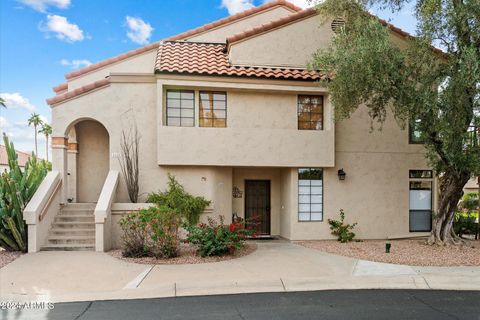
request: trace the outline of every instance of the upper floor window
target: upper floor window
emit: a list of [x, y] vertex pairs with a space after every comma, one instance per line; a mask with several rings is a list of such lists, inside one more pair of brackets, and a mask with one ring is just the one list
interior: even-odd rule
[[298, 98], [298, 129], [303, 130], [323, 130], [323, 96], [303, 95], [299, 95]]
[[420, 120], [416, 120], [416, 121], [410, 123], [409, 126], [409, 143], [412, 144], [420, 144], [424, 143], [424, 139], [419, 127], [421, 122]]
[[194, 105], [194, 91], [180, 90], [167, 90], [167, 102], [166, 106], [167, 116], [167, 125], [172, 126], [193, 127], [195, 122]]
[[200, 91], [200, 103], [199, 107], [200, 119], [200, 127], [226, 127], [227, 111], [227, 97], [225, 92], [214, 92]]

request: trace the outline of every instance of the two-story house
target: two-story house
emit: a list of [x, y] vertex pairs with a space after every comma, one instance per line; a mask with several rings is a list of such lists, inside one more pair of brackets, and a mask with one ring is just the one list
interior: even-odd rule
[[[141, 136], [139, 145], [140, 193], [144, 200], [146, 193], [165, 189], [168, 173], [174, 174], [190, 193], [203, 196], [213, 202], [205, 214], [225, 216], [227, 223], [235, 213], [244, 218], [260, 217], [260, 234], [293, 239], [331, 239], [327, 218], [337, 218], [340, 209], [344, 209], [348, 222], [358, 222], [357, 237], [367, 239], [424, 235], [431, 228], [431, 214], [436, 202], [436, 183], [424, 157], [423, 145], [415, 143], [415, 133], [400, 129], [391, 116], [380, 131], [370, 132], [370, 119], [365, 108], [361, 108], [348, 120], [336, 123], [328, 91], [318, 83], [320, 79], [328, 79], [329, 75], [306, 70], [306, 65], [315, 51], [329, 44], [339, 20], [322, 21], [314, 9], [303, 10], [285, 1], [277, 0], [67, 74], [66, 82], [54, 88], [56, 96], [47, 100], [52, 109], [53, 143], [53, 173], [49, 175], [29, 209], [27, 220], [31, 229], [31, 251], [54, 248], [91, 248], [95, 242], [97, 251], [119, 246], [120, 236], [117, 222], [121, 215], [144, 204], [129, 204], [124, 179], [118, 174], [121, 134], [137, 126]], [[62, 211], [76, 217], [86, 211], [95, 212], [95, 219], [78, 225], [72, 217], [69, 231], [62, 231], [58, 216]], [[392, 40], [401, 47], [408, 45], [410, 35], [382, 21], [390, 29]], [[84, 233], [90, 228], [90, 241], [78, 242], [64, 240]]]

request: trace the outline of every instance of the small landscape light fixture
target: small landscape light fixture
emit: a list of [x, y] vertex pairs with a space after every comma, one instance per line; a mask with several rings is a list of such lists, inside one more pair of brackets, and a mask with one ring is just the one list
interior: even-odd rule
[[344, 170], [342, 169], [344, 168], [338, 170], [338, 174], [339, 180], [343, 181], [344, 179], [345, 181], [346, 175], [346, 174]]
[[387, 242], [385, 245], [385, 251], [386, 253], [390, 253], [391, 245], [391, 243]]

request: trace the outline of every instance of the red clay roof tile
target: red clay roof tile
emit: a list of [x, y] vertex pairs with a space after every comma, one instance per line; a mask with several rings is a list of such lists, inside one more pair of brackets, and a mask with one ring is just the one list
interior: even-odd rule
[[[227, 38], [227, 45], [231, 44], [250, 37], [263, 33], [304, 18], [318, 14], [315, 8], [307, 8], [291, 15], [281, 18], [251, 29], [242, 32], [234, 35]], [[412, 40], [416, 37], [401, 29], [374, 15], [371, 16], [374, 17], [383, 25], [389, 28], [393, 32], [407, 39]], [[432, 46], [432, 50], [438, 54], [445, 55], [446, 53], [439, 49]]]
[[271, 1], [259, 6], [249, 9], [228, 17], [220, 19], [211, 23], [209, 23], [199, 27], [168, 38], [167, 40], [180, 40], [215, 28], [217, 27], [243, 18], [260, 12], [277, 6], [282, 6], [287, 8], [295, 12], [301, 11], [302, 9], [287, 1], [283, 0], [274, 0], [276, 1]]
[[227, 38], [227, 43], [233, 43], [252, 36], [258, 34], [268, 31], [295, 21], [303, 19], [317, 14], [316, 8], [309, 8], [304, 10], [303, 10], [293, 14], [270, 22], [266, 24], [250, 29]]
[[135, 49], [122, 54], [102, 61], [91, 65], [87, 67], [71, 72], [65, 75], [65, 79], [69, 80], [89, 72], [93, 71], [110, 64], [121, 61], [136, 55], [142, 53], [158, 48], [159, 42], [155, 42], [140, 48]]
[[[16, 151], [18, 163], [20, 167], [24, 167], [26, 164], [28, 160], [31, 155], [25, 152], [14, 150]], [[8, 156], [6, 148], [4, 145], [0, 145], [0, 165], [7, 166], [8, 166]]]
[[[282, 6], [290, 9], [293, 11], [299, 11], [302, 9], [284, 0], [275, 0], [239, 13], [216, 21], [202, 26], [198, 28], [170, 37], [169, 40], [177, 40], [212, 29], [217, 27], [240, 19], [277, 6]], [[81, 69], [71, 72], [65, 75], [66, 80], [71, 79], [113, 63], [126, 59], [133, 56], [153, 49], [158, 47], [159, 42], [155, 42], [144, 47], [133, 50], [115, 57], [110, 58]]]
[[65, 92], [67, 93], [60, 94], [54, 97], [50, 98], [46, 100], [47, 104], [51, 106], [72, 98], [82, 94], [86, 93], [95, 89], [103, 87], [109, 84], [110, 83], [110, 79], [109, 78], [105, 78], [83, 86], [71, 91]]
[[66, 83], [62, 83], [58, 85], [54, 87], [53, 86], [53, 91], [58, 94], [60, 92], [68, 89], [68, 84]]
[[277, 68], [267, 67], [237, 66], [231, 65], [228, 60], [228, 54], [225, 52], [226, 44], [220, 44], [175, 41], [164, 41], [160, 45], [157, 57], [155, 71], [157, 73], [191, 74], [200, 75], [229, 76], [244, 77], [299, 80], [310, 81], [328, 78], [327, 76], [318, 72], [295, 68]]

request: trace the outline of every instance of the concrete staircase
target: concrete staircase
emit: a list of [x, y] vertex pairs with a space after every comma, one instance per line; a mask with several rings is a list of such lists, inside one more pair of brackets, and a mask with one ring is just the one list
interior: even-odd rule
[[56, 217], [50, 229], [46, 244], [41, 247], [41, 251], [93, 251], [95, 248], [95, 224], [94, 215], [95, 203], [69, 203], [63, 207]]

